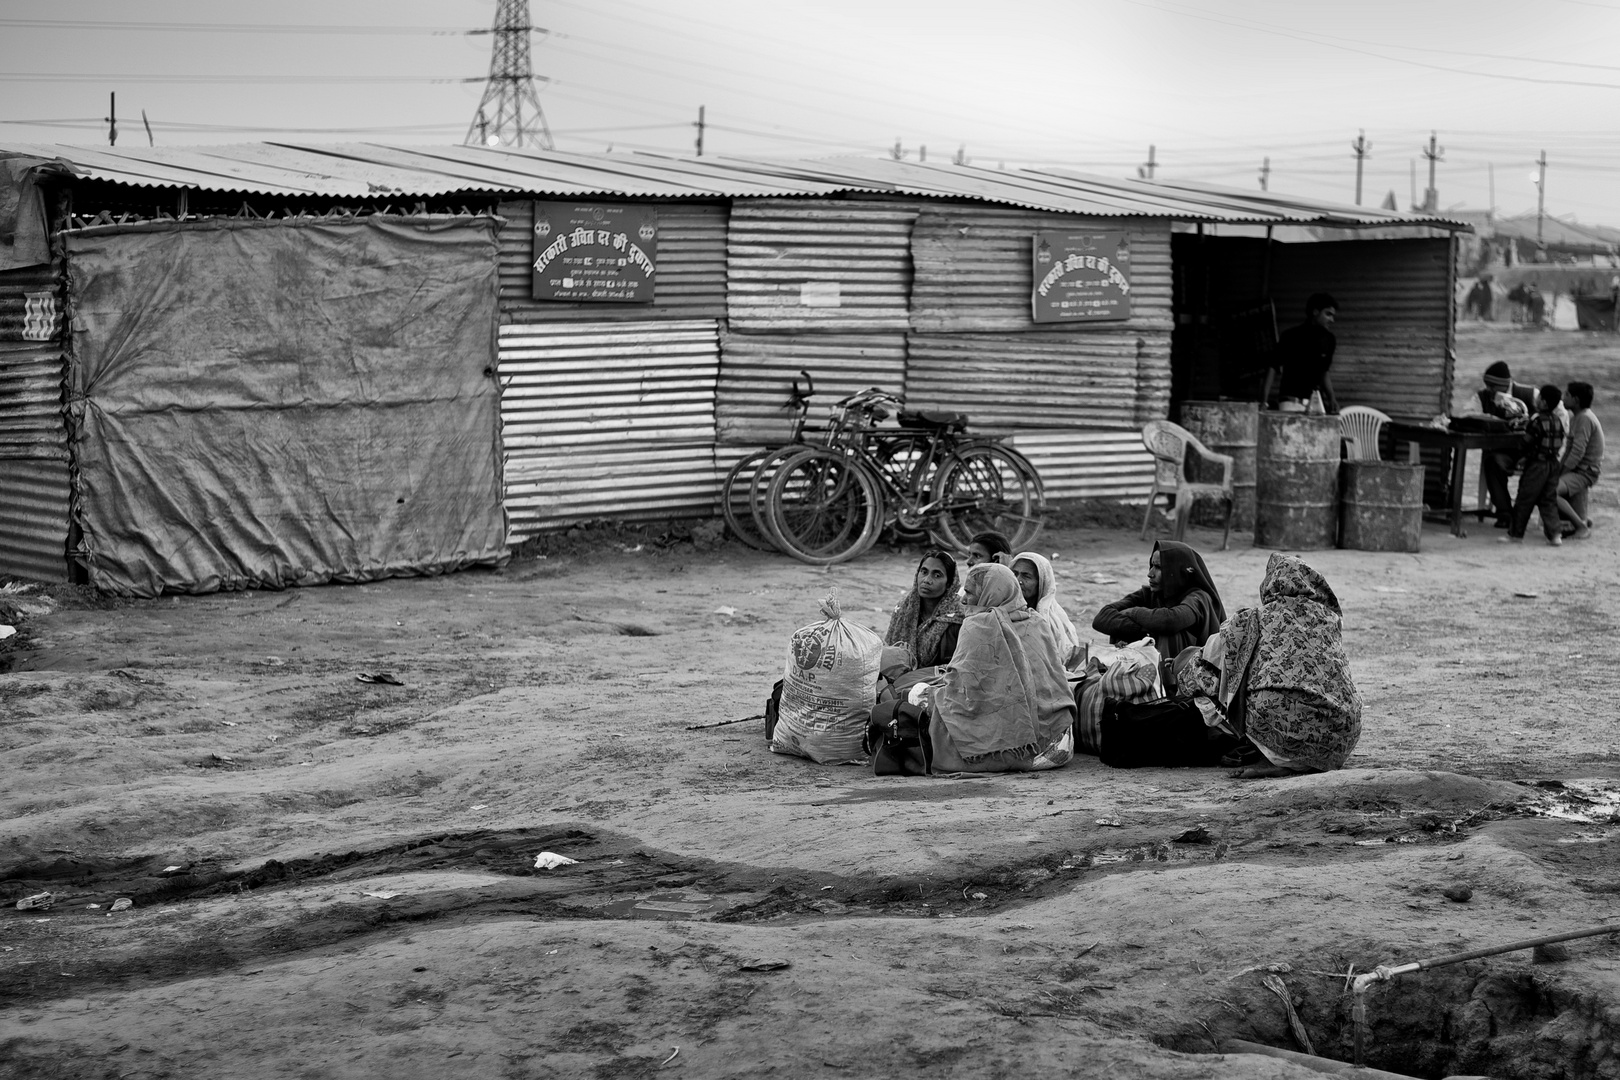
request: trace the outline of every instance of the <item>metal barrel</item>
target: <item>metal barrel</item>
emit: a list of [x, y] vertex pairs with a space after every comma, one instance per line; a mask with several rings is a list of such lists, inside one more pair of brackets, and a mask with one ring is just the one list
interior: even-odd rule
[[1344, 461], [1341, 470], [1341, 532], [1339, 546], [1344, 549], [1371, 551], [1419, 552], [1420, 548], [1423, 504], [1424, 466], [1383, 461]]
[[1257, 447], [1255, 544], [1273, 549], [1306, 550], [1334, 547], [1337, 541], [1339, 465], [1341, 440], [1338, 417], [1264, 411], [1259, 414]]
[[[1254, 530], [1259, 407], [1257, 403], [1241, 401], [1185, 401], [1180, 408], [1180, 424], [1212, 451], [1229, 455], [1234, 459], [1232, 528], [1241, 533], [1248, 533]], [[1193, 524], [1209, 527], [1221, 527], [1225, 511], [1215, 500], [1200, 500], [1196, 505], [1191, 520]], [[1209, 475], [1195, 477], [1202, 480], [1218, 481], [1218, 474], [1212, 468]]]

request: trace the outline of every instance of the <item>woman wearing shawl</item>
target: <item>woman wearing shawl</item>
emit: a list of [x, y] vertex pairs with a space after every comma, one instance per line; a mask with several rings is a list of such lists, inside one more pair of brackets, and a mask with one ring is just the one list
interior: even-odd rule
[[929, 726], [935, 772], [987, 772], [1028, 771], [1059, 767], [1071, 758], [1074, 702], [1049, 624], [1025, 607], [1017, 581], [1006, 566], [984, 562], [968, 571], [964, 579], [965, 613], [955, 654], [934, 684], [915, 691], [915, 703], [928, 702], [931, 714]]
[[[1148, 585], [1103, 608], [1095, 616], [1092, 628], [1109, 636], [1112, 642], [1125, 643], [1152, 637], [1162, 659], [1168, 664], [1187, 646], [1202, 646], [1221, 626], [1226, 617], [1220, 596], [1200, 555], [1188, 545], [1173, 541], [1158, 541], [1149, 559]], [[1175, 693], [1172, 686], [1166, 686], [1166, 693]]]
[[1271, 555], [1260, 591], [1260, 607], [1240, 609], [1204, 650], [1188, 679], [1224, 713], [1226, 726], [1252, 744], [1265, 761], [1233, 774], [1239, 778], [1264, 778], [1340, 769], [1360, 737], [1361, 700], [1351, 677], [1341, 637], [1341, 611], [1335, 595], [1322, 575], [1296, 558], [1278, 553]]
[[893, 612], [883, 643], [892, 648], [893, 662], [885, 655], [884, 671], [898, 670], [899, 652], [904, 651], [904, 671], [947, 664], [955, 651], [962, 618], [962, 609], [958, 596], [957, 564], [950, 555], [938, 549], [930, 549], [924, 553], [918, 565], [912, 590], [905, 596]]
[[999, 561], [1010, 568], [1018, 582], [1026, 605], [1046, 621], [1052, 632], [1066, 669], [1076, 670], [1084, 666], [1087, 653], [1072, 622], [1057, 597], [1054, 571], [1050, 560], [1035, 552], [1022, 552], [1014, 556], [1000, 556]]

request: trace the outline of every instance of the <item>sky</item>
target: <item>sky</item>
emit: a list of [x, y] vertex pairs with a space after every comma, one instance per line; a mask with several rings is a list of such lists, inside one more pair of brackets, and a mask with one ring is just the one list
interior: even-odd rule
[[[1519, 214], [1537, 210], [1537, 155], [1546, 152], [1546, 212], [1620, 227], [1620, 0], [999, 0], [530, 0], [532, 62], [547, 123], [560, 150], [692, 154], [699, 106], [705, 107], [705, 154], [810, 157], [849, 154], [947, 160], [958, 152], [978, 166], [1062, 165], [1112, 176], [1135, 176], [1153, 148], [1157, 176], [1257, 189], [1266, 159], [1271, 191], [1353, 202], [1356, 140], [1365, 131], [1363, 202], [1376, 205], [1392, 190], [1403, 209], [1428, 186], [1425, 146], [1436, 132], [1438, 206]], [[258, 141], [456, 143], [465, 140], [489, 71], [491, 36], [494, 0], [3, 0], [0, 15], [0, 143], [105, 144], [109, 93], [116, 93], [120, 145], [146, 145], [143, 110], [157, 146]]]

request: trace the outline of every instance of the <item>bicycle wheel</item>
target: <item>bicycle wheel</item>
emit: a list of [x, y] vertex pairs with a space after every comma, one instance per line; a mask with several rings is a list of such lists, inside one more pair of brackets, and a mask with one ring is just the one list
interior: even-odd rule
[[729, 471], [722, 486], [722, 514], [733, 536], [749, 548], [764, 551], [774, 550], [773, 542], [760, 530], [752, 512], [751, 495], [752, 482], [759, 467], [772, 451], [762, 450], [742, 458]]
[[1031, 479], [1033, 469], [1023, 456], [998, 445], [986, 444], [963, 449], [938, 472], [933, 493], [939, 515], [937, 529], [943, 539], [958, 548], [965, 548], [977, 532], [998, 531], [1008, 537], [1014, 552], [1026, 549], [1039, 533], [1043, 524], [1044, 505], [1039, 495], [1038, 480]]
[[782, 551], [810, 565], [828, 565], [856, 557], [874, 546], [883, 521], [882, 495], [875, 481], [862, 466], [830, 450], [811, 448], [784, 461], [770, 483], [766, 498], [770, 536]]
[[772, 550], [782, 551], [771, 534], [767, 509], [766, 496], [770, 483], [783, 463], [803, 450], [804, 446], [800, 444], [791, 444], [766, 452], [762, 457], [747, 485], [748, 496], [746, 504], [757, 533]]

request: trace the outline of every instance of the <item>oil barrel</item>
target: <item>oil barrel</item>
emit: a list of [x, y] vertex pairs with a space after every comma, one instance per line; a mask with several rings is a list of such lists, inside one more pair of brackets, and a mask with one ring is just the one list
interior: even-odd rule
[[1381, 461], [1344, 461], [1341, 467], [1341, 503], [1340, 548], [1367, 551], [1417, 552], [1420, 548], [1423, 504], [1424, 466]]
[[[1254, 530], [1259, 406], [1256, 402], [1233, 401], [1185, 401], [1180, 408], [1180, 424], [1212, 451], [1229, 455], [1233, 458], [1233, 506], [1231, 523], [1234, 531], [1248, 535]], [[1222, 527], [1224, 520], [1224, 509], [1217, 500], [1201, 500], [1196, 503], [1191, 521], [1199, 526]], [[1194, 475], [1193, 480], [1219, 481], [1218, 468], [1205, 464], [1208, 475]]]
[[1309, 550], [1335, 547], [1338, 537], [1338, 489], [1341, 441], [1338, 417], [1267, 411], [1258, 415], [1255, 540], [1257, 546], [1287, 550]]

